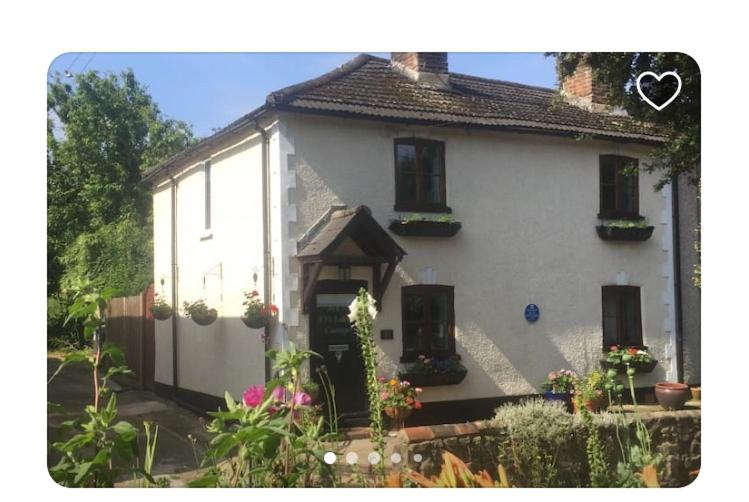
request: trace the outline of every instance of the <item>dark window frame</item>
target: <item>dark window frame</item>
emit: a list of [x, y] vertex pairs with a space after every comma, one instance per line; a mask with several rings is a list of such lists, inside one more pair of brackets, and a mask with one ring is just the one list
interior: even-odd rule
[[211, 230], [211, 160], [206, 160], [203, 167], [204, 173], [204, 230]]
[[[639, 162], [636, 158], [619, 155], [607, 154], [599, 156], [599, 212], [598, 217], [602, 219], [642, 219], [639, 213]], [[633, 211], [628, 211], [623, 209], [626, 196], [627, 182], [633, 179], [634, 189], [631, 196]], [[614, 193], [613, 210], [607, 207], [604, 187], [614, 187]], [[608, 163], [613, 163], [614, 167], [614, 183], [604, 183], [604, 169], [611, 165]], [[636, 171], [631, 175], [626, 175], [621, 171], [633, 164]]]
[[[445, 143], [441, 141], [418, 138], [395, 138], [394, 143], [395, 194], [395, 201], [394, 210], [399, 211], [440, 212], [452, 212], [451, 208], [447, 206], [446, 187]], [[422, 151], [425, 146], [437, 147], [441, 157], [441, 169], [438, 174], [440, 179], [440, 195], [441, 201], [438, 203], [424, 201], [424, 174], [422, 158]], [[404, 183], [403, 176], [398, 164], [398, 149], [399, 145], [409, 145], [415, 147], [415, 168], [416, 198], [403, 199], [401, 190]]]
[[[401, 362], [411, 362], [416, 360], [418, 355], [422, 354], [432, 357], [448, 357], [455, 354], [455, 320], [454, 297], [454, 286], [446, 285], [419, 284], [419, 285], [402, 286], [401, 291], [402, 342], [402, 351]], [[431, 346], [432, 326], [431, 309], [432, 295], [445, 294], [447, 298], [447, 324], [448, 346], [446, 350], [432, 350]], [[408, 297], [421, 296], [424, 300], [424, 311], [421, 323], [407, 320], [406, 310]], [[412, 324], [422, 325], [422, 331], [421, 350], [406, 346], [406, 337], [407, 327]]]
[[[641, 288], [637, 286], [602, 285], [601, 299], [602, 311], [602, 343], [604, 352], [608, 352], [611, 346], [615, 345], [640, 348], [644, 348], [643, 342], [642, 323], [641, 294]], [[635, 343], [628, 343], [625, 338], [626, 331], [626, 318], [624, 305], [627, 297], [633, 297], [635, 300]], [[607, 337], [606, 328], [606, 299], [613, 296], [617, 306], [616, 319], [617, 331], [615, 337]], [[614, 338], [615, 342], [606, 341], [610, 338]]]

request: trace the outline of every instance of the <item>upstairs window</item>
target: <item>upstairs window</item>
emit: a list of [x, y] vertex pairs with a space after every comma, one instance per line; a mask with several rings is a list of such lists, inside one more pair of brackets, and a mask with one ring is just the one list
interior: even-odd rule
[[640, 298], [640, 288], [635, 286], [603, 286], [602, 291], [603, 321], [603, 349], [607, 349], [613, 345], [628, 346], [643, 346], [642, 336]]
[[204, 163], [204, 214], [205, 218], [204, 223], [204, 230], [211, 230], [211, 161], [207, 159]]
[[638, 159], [615, 155], [601, 155], [599, 160], [600, 178], [600, 205], [599, 218], [639, 218], [638, 171]]
[[455, 354], [454, 323], [454, 291], [452, 286], [438, 285], [415, 285], [402, 287], [403, 358], [404, 361], [414, 361], [419, 354], [431, 356], [447, 356]]
[[449, 212], [446, 202], [445, 157], [444, 142], [420, 139], [395, 139], [395, 152], [396, 196], [395, 211]]

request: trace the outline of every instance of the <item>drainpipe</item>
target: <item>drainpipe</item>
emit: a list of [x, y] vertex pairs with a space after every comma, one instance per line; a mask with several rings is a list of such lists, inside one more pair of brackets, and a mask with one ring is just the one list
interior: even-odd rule
[[672, 190], [672, 203], [674, 263], [674, 288], [676, 327], [676, 345], [677, 369], [677, 382], [684, 382], [684, 365], [683, 332], [681, 280], [681, 258], [680, 235], [679, 197], [678, 182], [678, 176], [674, 175], [671, 180]]
[[[254, 126], [255, 130], [261, 135], [261, 142], [262, 158], [261, 162], [262, 192], [263, 243], [263, 297], [265, 302], [270, 302], [272, 291], [271, 285], [272, 279], [270, 242], [271, 241], [270, 203], [270, 177], [269, 154], [269, 136], [266, 130], [255, 121]], [[265, 351], [269, 350], [270, 346], [270, 340], [271, 328], [267, 325], [264, 329], [265, 335]], [[271, 369], [269, 359], [265, 356], [265, 378], [266, 382], [270, 380]]]
[[177, 230], [176, 226], [177, 196], [177, 184], [174, 177], [170, 175], [171, 185], [171, 273], [172, 278], [171, 282], [172, 312], [172, 353], [173, 375], [173, 393], [176, 398], [178, 387], [178, 330], [177, 321], [178, 317], [177, 300], [177, 283], [178, 277], [177, 254]]

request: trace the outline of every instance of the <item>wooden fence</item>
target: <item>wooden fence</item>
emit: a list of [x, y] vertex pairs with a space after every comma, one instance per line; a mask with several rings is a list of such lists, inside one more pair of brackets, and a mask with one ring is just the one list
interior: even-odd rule
[[110, 301], [107, 317], [106, 341], [119, 346], [124, 352], [126, 363], [134, 373], [134, 378], [127, 378], [128, 382], [142, 388], [152, 389], [154, 380], [155, 351], [154, 342], [154, 320], [150, 308], [154, 299], [154, 289], [152, 284], [145, 292], [134, 296], [114, 298]]

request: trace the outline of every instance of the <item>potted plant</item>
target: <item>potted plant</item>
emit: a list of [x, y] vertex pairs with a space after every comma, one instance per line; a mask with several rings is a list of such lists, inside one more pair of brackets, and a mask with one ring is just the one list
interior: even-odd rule
[[309, 381], [301, 384], [301, 390], [310, 396], [312, 402], [315, 403], [318, 401], [320, 390], [319, 384], [313, 381]]
[[168, 304], [164, 298], [157, 294], [155, 294], [153, 303], [150, 307], [151, 312], [154, 318], [158, 320], [164, 320], [168, 319], [172, 316], [173, 312], [172, 306]]
[[405, 236], [442, 237], [453, 237], [461, 228], [461, 223], [454, 220], [452, 214], [447, 214], [432, 218], [419, 214], [415, 214], [399, 219], [391, 220], [390, 224], [388, 228], [395, 234]]
[[544, 398], [549, 401], [563, 401], [569, 410], [571, 406], [571, 396], [578, 378], [577, 374], [571, 370], [561, 369], [558, 371], [552, 371], [547, 376], [547, 380], [541, 385], [541, 389], [544, 393]]
[[635, 241], [644, 241], [650, 238], [654, 230], [654, 226], [650, 226], [644, 218], [636, 220], [618, 220], [612, 221], [605, 225], [600, 225], [596, 227], [597, 232], [600, 238], [604, 240]]
[[678, 410], [683, 408], [685, 403], [691, 397], [691, 392], [689, 388], [686, 384], [674, 382], [660, 382], [655, 384], [655, 393], [658, 403], [666, 410]]
[[595, 370], [579, 379], [575, 382], [574, 395], [572, 401], [573, 409], [575, 413], [579, 413], [581, 407], [583, 406], [591, 412], [598, 412], [605, 404], [604, 395], [606, 379], [606, 375], [600, 370]]
[[379, 394], [386, 415], [391, 418], [394, 427], [388, 435], [395, 436], [399, 430], [403, 427], [405, 420], [411, 413], [413, 409], [420, 409], [422, 405], [417, 396], [423, 392], [421, 388], [412, 386], [410, 382], [394, 377], [387, 379], [382, 375], [378, 379], [380, 385]]
[[421, 354], [419, 354], [414, 362], [408, 364], [406, 368], [399, 373], [399, 378], [406, 380], [417, 386], [423, 387], [445, 385], [454, 385], [459, 383], [464, 379], [467, 374], [467, 370], [460, 362], [460, 356], [456, 354], [446, 357], [431, 357]]
[[212, 324], [217, 318], [218, 313], [216, 309], [207, 306], [204, 300], [201, 299], [193, 302], [183, 301], [183, 307], [186, 317], [191, 318], [197, 325], [206, 326]]
[[245, 294], [245, 300], [243, 303], [245, 310], [241, 318], [246, 326], [253, 329], [260, 329], [266, 327], [277, 318], [278, 312], [278, 308], [273, 304], [265, 304], [260, 299], [259, 293], [255, 290]]
[[606, 357], [601, 360], [601, 366], [605, 369], [614, 369], [620, 374], [624, 374], [628, 368], [633, 368], [639, 373], [651, 373], [656, 366], [658, 361], [651, 356], [646, 347], [628, 347], [615, 345], [610, 347]]

